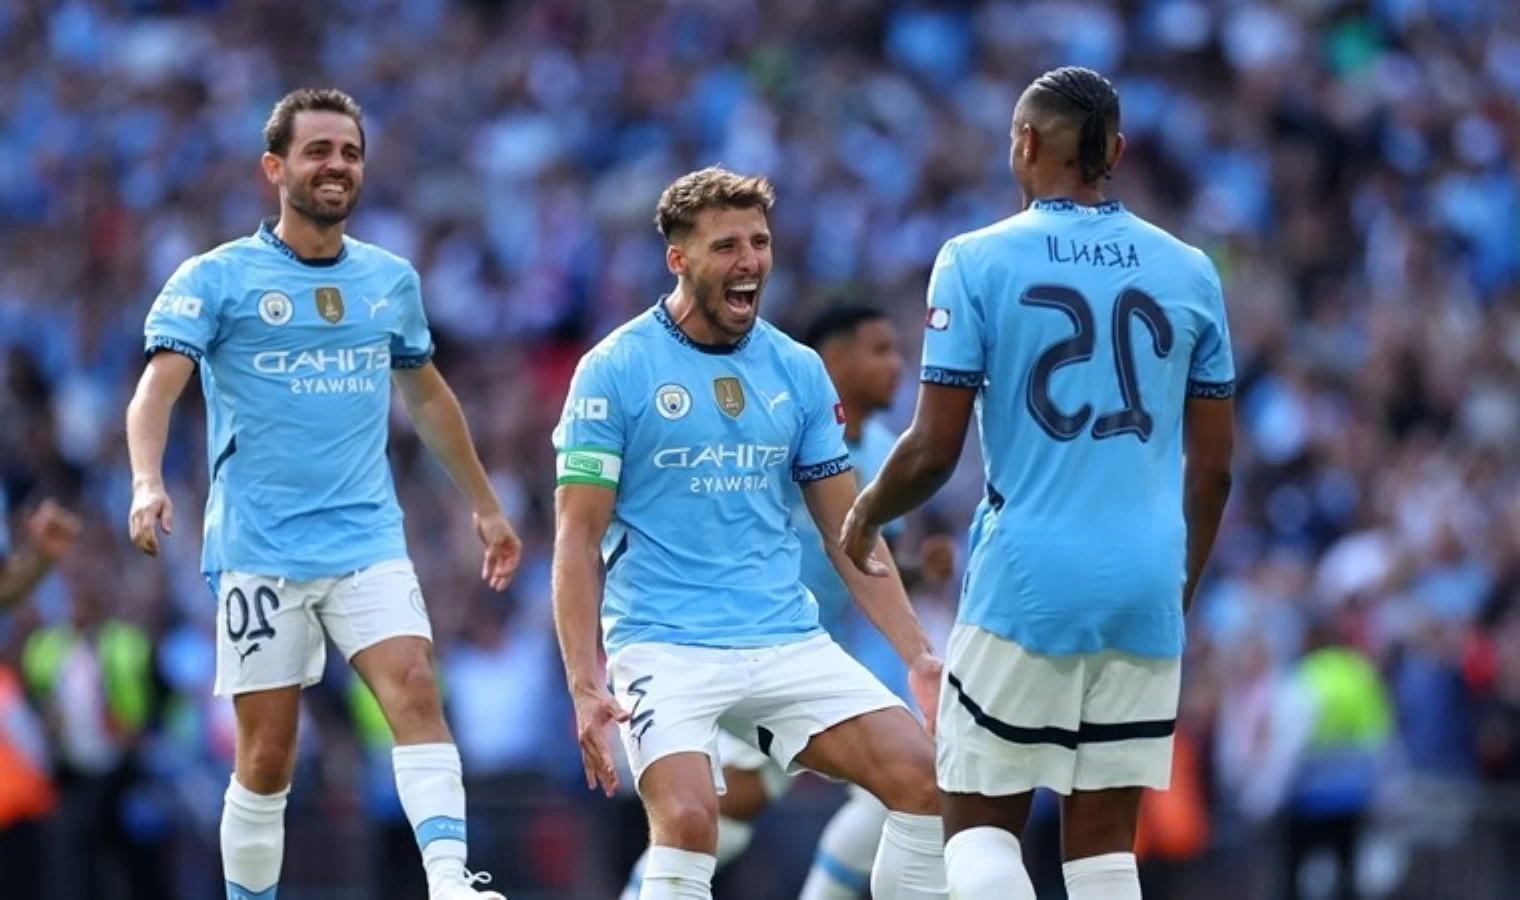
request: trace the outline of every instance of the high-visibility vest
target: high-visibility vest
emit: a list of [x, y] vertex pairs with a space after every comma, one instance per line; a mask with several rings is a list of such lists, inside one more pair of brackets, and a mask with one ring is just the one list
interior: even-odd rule
[[[122, 622], [106, 621], [99, 629], [94, 644], [103, 683], [107, 710], [113, 727], [122, 733], [135, 734], [146, 725], [151, 705], [152, 649], [150, 640], [139, 628]], [[29, 638], [23, 651], [23, 671], [28, 689], [36, 696], [51, 696], [64, 663], [81, 637], [71, 626], [61, 625], [38, 631]]]
[[0, 831], [19, 822], [38, 820], [49, 815], [56, 805], [56, 795], [47, 771], [35, 760], [22, 751], [22, 729], [41, 730], [33, 712], [28, 706], [19, 681], [11, 670], [0, 666]]

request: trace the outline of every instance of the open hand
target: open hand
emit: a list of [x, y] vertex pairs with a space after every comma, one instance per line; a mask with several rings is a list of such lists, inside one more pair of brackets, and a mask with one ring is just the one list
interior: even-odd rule
[[521, 562], [521, 541], [513, 528], [500, 512], [483, 514], [477, 512], [474, 516], [475, 530], [485, 549], [481, 577], [493, 590], [502, 591], [509, 585]]

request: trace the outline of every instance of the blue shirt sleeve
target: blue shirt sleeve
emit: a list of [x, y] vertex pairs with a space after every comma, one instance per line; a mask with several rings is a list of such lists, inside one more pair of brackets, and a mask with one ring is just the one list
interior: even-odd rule
[[849, 471], [852, 466], [844, 438], [844, 413], [836, 391], [820, 358], [815, 351], [807, 349], [803, 358], [803, 372], [798, 384], [805, 393], [802, 399], [803, 425], [798, 447], [793, 459], [793, 480], [804, 484]]
[[220, 310], [219, 287], [213, 273], [213, 267], [204, 257], [198, 256], [185, 261], [170, 277], [150, 308], [145, 324], [145, 353], [150, 357], [158, 351], [166, 350], [182, 354], [199, 363], [217, 338]]
[[605, 349], [596, 349], [582, 358], [574, 374], [561, 418], [552, 435], [556, 456], [556, 485], [585, 484], [616, 489], [620, 479], [622, 459], [626, 443], [626, 414], [617, 392], [618, 374], [615, 361]]
[[1189, 375], [1188, 396], [1224, 399], [1234, 395], [1235, 371], [1228, 324], [1221, 283], [1217, 271], [1211, 262], [1204, 260], [1205, 299], [1205, 320], [1194, 348]]
[[408, 266], [396, 297], [400, 309], [399, 322], [399, 333], [393, 336], [391, 348], [391, 364], [393, 368], [420, 368], [433, 358], [434, 346], [422, 301], [420, 278], [415, 269]]
[[936, 260], [928, 285], [922, 362], [921, 381], [925, 383], [976, 389], [982, 386], [985, 372], [984, 323], [981, 309], [967, 287], [962, 258], [963, 250], [957, 242], [951, 241], [942, 248]]

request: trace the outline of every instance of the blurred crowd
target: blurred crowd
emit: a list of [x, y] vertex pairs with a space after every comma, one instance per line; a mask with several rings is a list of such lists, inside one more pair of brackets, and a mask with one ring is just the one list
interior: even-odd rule
[[[141, 323], [158, 288], [182, 259], [254, 229], [275, 203], [257, 171], [261, 125], [275, 99], [297, 85], [337, 85], [366, 108], [368, 180], [349, 232], [413, 259], [422, 276], [441, 368], [457, 390], [527, 558], [505, 598], [484, 592], [467, 511], [397, 409], [391, 450], [415, 560], [432, 608], [448, 709], [471, 782], [476, 853], [515, 897], [608, 897], [643, 838], [636, 809], [585, 796], [550, 623], [548, 581], [553, 464], [548, 435], [578, 354], [669, 287], [651, 212], [660, 188], [683, 171], [713, 162], [775, 179], [776, 266], [761, 313], [792, 330], [829, 302], [860, 299], [887, 308], [916, 356], [926, 274], [942, 241], [1018, 208], [1006, 161], [1010, 112], [1022, 86], [1045, 68], [1080, 63], [1108, 73], [1119, 86], [1129, 151], [1110, 189], [1133, 210], [1207, 250], [1224, 277], [1239, 376], [1238, 476], [1211, 574], [1193, 613], [1175, 791], [1147, 802], [1143, 851], [1160, 896], [1206, 896], [1211, 860], [1232, 860], [1236, 896], [1327, 896], [1332, 882], [1377, 897], [1401, 885], [1423, 897], [1472, 897], [1517, 877], [1501, 847], [1520, 830], [1520, 802], [1502, 788], [1520, 780], [1520, 130], [1520, 5], [1496, 0], [898, 0], [456, 0], [18, 0], [0, 5], [0, 481], [18, 545], [25, 513], [51, 497], [83, 517], [83, 537], [27, 602], [0, 622], [0, 654], [25, 703], [0, 702], [1, 739], [30, 752], [0, 756], [0, 868], [46, 860], [50, 897], [211, 897], [216, 889], [215, 829], [233, 745], [229, 705], [211, 698], [214, 605], [197, 569], [207, 459], [198, 397], [180, 403], [165, 467], [177, 511], [164, 559], [138, 557], [124, 538], [130, 486], [121, 421], [141, 363]], [[283, 897], [381, 897], [416, 866], [390, 780], [384, 725], [338, 664], [309, 701]], [[766, 877], [720, 880], [719, 897], [782, 898], [807, 864], [808, 842], [778, 836]], [[981, 487], [975, 452], [930, 512], [959, 535]], [[1337, 779], [1332, 799], [1306, 785], [1346, 746], [1372, 760], [1371, 777]], [[6, 758], [29, 759], [50, 775], [28, 803], [7, 803]], [[814, 784], [774, 815], [800, 815], [835, 796]], [[915, 390], [910, 378], [888, 420], [903, 427]]]

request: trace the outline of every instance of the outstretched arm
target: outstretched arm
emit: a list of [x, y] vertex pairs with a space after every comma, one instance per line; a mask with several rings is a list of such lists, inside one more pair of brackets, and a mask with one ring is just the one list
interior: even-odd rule
[[[27, 518], [24, 543], [8, 556], [0, 555], [0, 611], [17, 604], [27, 597], [57, 561], [73, 544], [80, 530], [78, 518], [49, 498]], [[0, 521], [0, 530], [6, 526]]]
[[435, 365], [429, 362], [417, 367], [394, 369], [394, 378], [400, 390], [407, 413], [423, 443], [442, 464], [471, 506], [478, 535], [487, 549], [481, 577], [495, 590], [504, 590], [519, 565], [521, 548], [518, 536], [503, 516], [498, 499], [475, 449], [464, 414], [456, 397]]

